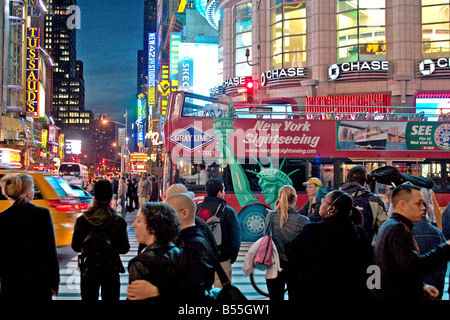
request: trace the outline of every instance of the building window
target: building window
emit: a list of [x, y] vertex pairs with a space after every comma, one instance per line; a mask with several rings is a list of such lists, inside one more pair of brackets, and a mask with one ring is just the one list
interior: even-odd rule
[[271, 40], [270, 44], [271, 60], [271, 69], [275, 69], [295, 67], [306, 67], [306, 6], [304, 1], [282, 0], [271, 0], [270, 19], [270, 24]]
[[435, 58], [448, 57], [450, 50], [450, 33], [449, 0], [422, 0], [422, 48], [423, 58]]
[[247, 64], [247, 59], [245, 54], [247, 49], [249, 49], [251, 55], [252, 35], [252, 6], [251, 2], [240, 4], [235, 6], [234, 11], [234, 47], [235, 75], [236, 77], [243, 76], [252, 76], [252, 71], [251, 66]]
[[355, 0], [347, 1], [337, 0], [336, 5], [337, 15], [336, 19], [337, 33], [337, 63], [357, 61], [364, 61], [385, 60], [386, 48], [385, 25], [385, 0]]

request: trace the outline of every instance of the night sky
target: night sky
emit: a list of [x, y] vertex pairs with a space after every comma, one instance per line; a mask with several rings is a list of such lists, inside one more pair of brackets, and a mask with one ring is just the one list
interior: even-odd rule
[[[93, 111], [95, 119], [100, 114], [106, 114], [116, 121], [124, 122], [125, 107], [131, 112], [136, 105], [137, 61], [137, 51], [143, 49], [143, 14], [144, 0], [121, 1], [91, 0], [78, 0], [77, 4], [81, 11], [81, 29], [77, 30], [77, 59], [84, 63], [84, 75], [86, 96], [85, 109]], [[129, 121], [136, 120], [128, 117]]]

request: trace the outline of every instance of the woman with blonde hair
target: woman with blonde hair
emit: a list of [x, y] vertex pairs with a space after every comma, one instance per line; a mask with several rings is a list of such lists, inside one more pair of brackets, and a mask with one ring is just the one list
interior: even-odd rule
[[269, 211], [266, 218], [265, 231], [265, 235], [272, 233], [272, 237], [280, 258], [280, 266], [282, 271], [278, 272], [278, 278], [266, 280], [268, 290], [271, 301], [280, 301], [284, 300], [284, 291], [286, 283], [289, 291], [291, 283], [288, 273], [288, 260], [283, 247], [293, 238], [298, 235], [305, 225], [309, 223], [309, 219], [305, 216], [298, 214], [295, 209], [297, 200], [297, 194], [295, 189], [291, 185], [286, 185], [279, 189], [278, 198], [275, 204], [275, 211]]
[[60, 280], [59, 271], [59, 266], [56, 248], [55, 237], [52, 218], [50, 212], [47, 208], [39, 207], [30, 202], [34, 196], [34, 182], [32, 176], [25, 174], [7, 174], [1, 179], [0, 183], [2, 194], [9, 199], [14, 201], [8, 209], [0, 213], [0, 265], [1, 299], [11, 301], [51, 300], [53, 295], [57, 294]]

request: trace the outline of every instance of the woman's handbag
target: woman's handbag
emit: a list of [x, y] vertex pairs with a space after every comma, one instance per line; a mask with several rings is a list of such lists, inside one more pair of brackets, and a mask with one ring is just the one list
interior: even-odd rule
[[244, 301], [248, 299], [244, 296], [244, 295], [236, 286], [232, 285], [223, 269], [220, 264], [218, 261], [215, 268], [221, 282], [222, 286], [222, 288], [218, 294], [216, 298], [217, 301], [221, 301], [223, 302], [230, 301]]
[[268, 236], [264, 236], [259, 247], [254, 259], [253, 263], [255, 268], [261, 270], [265, 270], [270, 267], [272, 258], [272, 236], [266, 235]]
[[270, 222], [270, 224], [267, 229], [269, 234], [264, 236], [258, 249], [253, 261], [253, 264], [256, 269], [263, 270], [267, 270], [271, 266], [272, 260], [273, 240], [272, 237], [273, 231], [274, 215], [273, 213]]

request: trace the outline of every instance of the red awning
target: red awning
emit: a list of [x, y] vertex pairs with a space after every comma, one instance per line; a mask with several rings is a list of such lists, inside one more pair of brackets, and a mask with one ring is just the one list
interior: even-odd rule
[[450, 98], [450, 91], [422, 91], [424, 92], [419, 92], [417, 93], [415, 98]]

